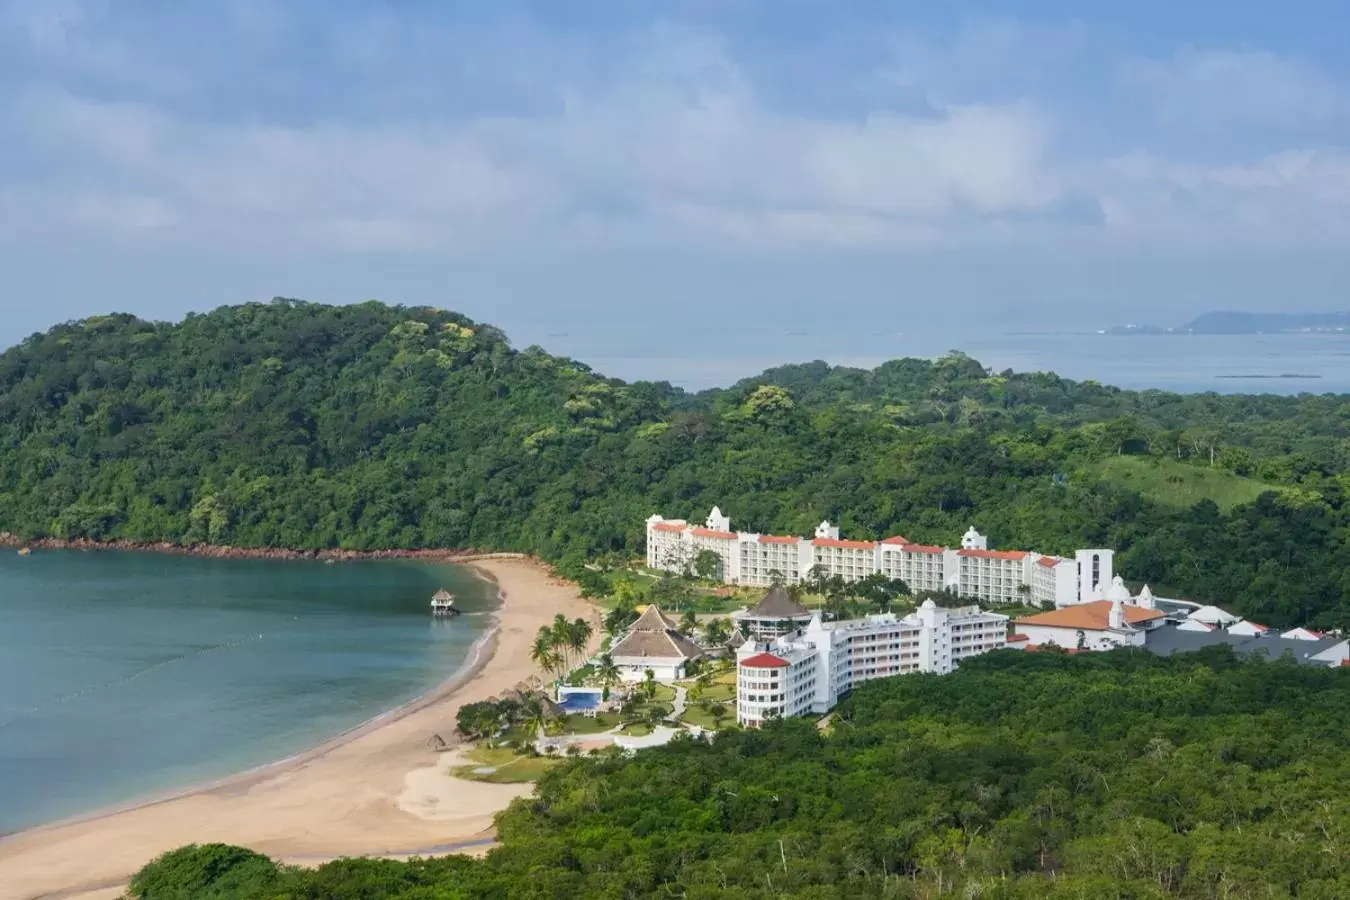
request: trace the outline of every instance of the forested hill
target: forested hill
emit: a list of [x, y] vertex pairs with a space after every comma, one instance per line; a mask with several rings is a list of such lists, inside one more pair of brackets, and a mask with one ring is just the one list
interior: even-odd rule
[[803, 532], [826, 516], [859, 538], [901, 533], [918, 540], [952, 542], [974, 521], [998, 544], [1064, 552], [1082, 545], [1123, 549], [1120, 567], [1133, 579], [1229, 604], [1267, 624], [1350, 625], [1350, 507], [1350, 404], [1341, 397], [1265, 398], [1130, 392], [1038, 374], [992, 373], [960, 353], [936, 361], [898, 360], [869, 372], [813, 364], [777, 369], [729, 389], [689, 395], [666, 385], [618, 382], [536, 348], [514, 351], [500, 332], [449, 312], [368, 304], [338, 307], [279, 300], [221, 309], [166, 325], [119, 314], [61, 325], [0, 355], [0, 529], [20, 535], [304, 548], [472, 547], [529, 550], [569, 566], [594, 553], [639, 551], [648, 514], [702, 515], [716, 502], [743, 528]]

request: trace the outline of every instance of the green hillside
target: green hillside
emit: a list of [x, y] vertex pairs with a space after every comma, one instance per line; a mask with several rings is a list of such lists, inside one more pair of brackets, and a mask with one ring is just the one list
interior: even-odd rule
[[[998, 545], [1061, 553], [1088, 546], [1113, 546], [1128, 577], [1223, 601], [1269, 624], [1350, 625], [1350, 508], [1350, 405], [1342, 397], [1225, 397], [1124, 391], [1039, 373], [992, 373], [962, 353], [935, 360], [898, 360], [868, 372], [813, 364], [777, 369], [728, 389], [689, 394], [662, 384], [620, 382], [537, 348], [514, 349], [500, 331], [448, 311], [368, 303], [344, 307], [280, 300], [225, 308], [166, 324], [116, 314], [60, 325], [0, 354], [0, 529], [17, 535], [307, 549], [453, 547], [531, 551], [578, 573], [582, 561], [601, 553], [640, 554], [648, 515], [702, 516], [716, 503], [746, 530], [803, 533], [826, 517], [859, 539], [900, 533], [920, 541], [952, 543], [974, 522]], [[1280, 493], [1255, 496], [1260, 482], [1281, 487]]]
[[1224, 470], [1175, 462], [1171, 459], [1130, 456], [1113, 456], [1099, 461], [1091, 470], [1121, 488], [1137, 492], [1150, 501], [1167, 506], [1188, 507], [1203, 500], [1211, 501], [1226, 511], [1238, 505], [1254, 502], [1262, 493], [1279, 489], [1275, 485], [1236, 475]]

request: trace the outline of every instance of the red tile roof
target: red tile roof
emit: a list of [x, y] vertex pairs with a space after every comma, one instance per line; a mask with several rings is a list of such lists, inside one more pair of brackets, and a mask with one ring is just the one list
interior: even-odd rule
[[787, 661], [775, 655], [766, 652], [745, 658], [739, 662], [740, 667], [757, 668], [772, 668], [785, 667], [789, 665]]
[[792, 536], [761, 535], [759, 538], [759, 543], [774, 544], [793, 544], [797, 543], [802, 539]]
[[881, 541], [882, 544], [895, 545], [906, 545], [911, 543], [907, 538], [897, 535], [886, 538]]
[[940, 546], [936, 546], [915, 544], [906, 544], [903, 549], [910, 552], [929, 554], [937, 554], [945, 552], [946, 548]]
[[1020, 560], [1025, 558], [1029, 555], [1027, 551], [1007, 551], [993, 550], [964, 549], [957, 551], [958, 556], [974, 558], [1005, 560]]
[[734, 539], [738, 536], [734, 532], [730, 532], [704, 528], [695, 528], [691, 531], [693, 536], [723, 539]]
[[1029, 641], [1029, 636], [1024, 634], [1016, 633], [1007, 637], [1007, 642], [1010, 643], [1025, 641]]
[[678, 532], [683, 531], [685, 524], [683, 523], [667, 522], [653, 524], [652, 528], [656, 530]]
[[[1112, 601], [1102, 600], [1077, 604], [1056, 610], [1016, 619], [1013, 624], [1086, 630], [1108, 630]], [[1125, 623], [1132, 625], [1148, 622], [1165, 617], [1163, 612], [1132, 605], [1124, 605]]]
[[1052, 568], [1058, 566], [1059, 564], [1069, 562], [1069, 560], [1063, 558], [1043, 556], [1037, 559], [1037, 564], [1047, 568]]
[[812, 542], [815, 546], [852, 549], [860, 549], [875, 550], [877, 545], [873, 542], [835, 539], [833, 538], [816, 538]]

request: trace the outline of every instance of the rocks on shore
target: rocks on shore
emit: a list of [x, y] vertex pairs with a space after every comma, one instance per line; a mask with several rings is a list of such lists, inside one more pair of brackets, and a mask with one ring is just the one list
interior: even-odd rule
[[465, 561], [471, 558], [523, 558], [526, 554], [482, 552], [474, 549], [442, 549], [438, 548], [416, 549], [354, 550], [340, 549], [302, 550], [279, 548], [245, 548], [204, 544], [180, 545], [167, 542], [143, 542], [124, 540], [96, 541], [83, 538], [75, 539], [42, 538], [24, 539], [7, 532], [0, 532], [0, 546], [21, 547], [33, 550], [124, 550], [165, 553], [216, 558], [345, 561], [392, 559], [413, 559]]

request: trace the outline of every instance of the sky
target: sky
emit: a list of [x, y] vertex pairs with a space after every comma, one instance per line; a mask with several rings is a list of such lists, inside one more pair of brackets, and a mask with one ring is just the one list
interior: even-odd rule
[[0, 0], [0, 345], [63, 320], [117, 310], [165, 320], [224, 304], [284, 296], [338, 303], [372, 299], [453, 309], [506, 328], [515, 342], [636, 364], [649, 347], [705, 344], [722, 357], [759, 360], [764, 328], [801, 335], [1095, 327], [1122, 322], [1177, 324], [1205, 309], [1345, 309], [1350, 262], [1350, 10], [1332, 0], [939, 3], [868, 0], [559, 0], [474, 2], [305, 0]]

